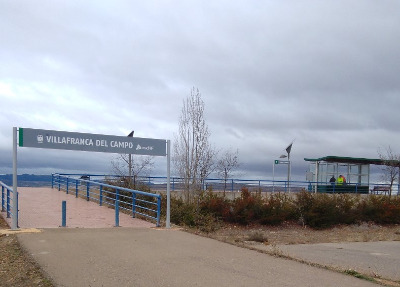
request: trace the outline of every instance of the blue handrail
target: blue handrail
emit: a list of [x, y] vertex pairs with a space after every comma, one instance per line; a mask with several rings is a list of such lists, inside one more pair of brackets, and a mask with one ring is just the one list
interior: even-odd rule
[[7, 219], [8, 218], [12, 218], [16, 215], [17, 228], [18, 226], [18, 195], [18, 191], [15, 198], [17, 202], [16, 207], [17, 205], [17, 211], [12, 210], [12, 204], [13, 198], [12, 193], [13, 195], [13, 189], [7, 185], [0, 181], [1, 191], [1, 212], [6, 212]]
[[[303, 181], [290, 180], [289, 186], [287, 180], [249, 179], [240, 179], [230, 178], [226, 179], [216, 178], [206, 178], [203, 182], [202, 189], [205, 190], [235, 192], [239, 191], [244, 187], [251, 189], [256, 189], [262, 192], [288, 192], [289, 190], [292, 192], [296, 192], [304, 190], [308, 191], [312, 191], [336, 193], [340, 192], [363, 193], [368, 193], [372, 189], [374, 185], [379, 185], [379, 183], [375, 184], [371, 182], [362, 184], [358, 183], [347, 183], [347, 188], [336, 185], [333, 185], [329, 182]], [[165, 192], [167, 188], [167, 177], [157, 176], [137, 176], [136, 179], [142, 183], [151, 187], [152, 190], [156, 190], [159, 192]], [[175, 177], [171, 177], [171, 192], [177, 192], [185, 190], [185, 181], [183, 178]], [[120, 178], [126, 178], [126, 176], [93, 174], [87, 174], [91, 180], [99, 181], [100, 182], [106, 179], [118, 180]], [[393, 185], [392, 194], [400, 195], [400, 185]], [[83, 176], [81, 174], [60, 174], [75, 177]]]
[[75, 183], [75, 197], [83, 197], [88, 201], [97, 201], [101, 207], [101, 205], [106, 204], [115, 208], [115, 226], [119, 226], [119, 209], [125, 210], [131, 213], [132, 217], [136, 217], [137, 214], [156, 221], [156, 226], [160, 227], [161, 201], [161, 195], [126, 188], [97, 181], [79, 178], [74, 178], [70, 175], [54, 174], [52, 176], [52, 187], [53, 189], [56, 185], [58, 190], [63, 190], [68, 194], [70, 191], [71, 183]]

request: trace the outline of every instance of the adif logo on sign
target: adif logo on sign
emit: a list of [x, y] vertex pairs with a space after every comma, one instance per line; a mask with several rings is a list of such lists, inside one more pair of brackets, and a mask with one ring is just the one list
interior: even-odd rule
[[38, 143], [41, 143], [39, 144], [43, 143], [43, 135], [38, 135], [37, 138]]
[[152, 150], [155, 148], [152, 146], [143, 147], [138, 144], [136, 148], [136, 150]]

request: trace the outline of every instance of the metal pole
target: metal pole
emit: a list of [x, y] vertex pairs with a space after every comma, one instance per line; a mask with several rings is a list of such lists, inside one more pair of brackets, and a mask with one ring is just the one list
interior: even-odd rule
[[317, 193], [318, 189], [318, 185], [319, 169], [319, 163], [317, 160], [315, 165], [316, 165], [315, 169], [316, 167], [315, 174], [315, 182], [316, 182], [315, 186], [314, 193]]
[[287, 177], [288, 182], [287, 185], [288, 189], [287, 189], [289, 193], [290, 191], [290, 180], [291, 166], [290, 157], [290, 153], [288, 153], [288, 179]]
[[131, 181], [132, 177], [132, 154], [129, 154], [128, 166], [129, 170], [129, 182]]
[[274, 172], [275, 162], [274, 160], [273, 167], [273, 187], [272, 191], [274, 192], [274, 185], [275, 187], [274, 178]]
[[119, 191], [120, 190], [116, 189], [115, 200], [115, 227], [119, 227]]
[[18, 229], [18, 218], [17, 213], [18, 215], [17, 195], [17, 127], [13, 127], [13, 203], [12, 212], [13, 216], [12, 221], [12, 229], [14, 230]]
[[171, 144], [170, 140], [167, 140], [167, 203], [166, 222], [166, 228], [170, 229], [170, 159], [171, 161], [170, 152], [170, 144]]
[[62, 201], [62, 225], [60, 226], [65, 227], [66, 227], [66, 201], [64, 201], [66, 200]]
[[[129, 183], [131, 186], [132, 172], [132, 154], [129, 154], [128, 166], [129, 170], [128, 175], [129, 173]], [[128, 134], [128, 137], [133, 137], [134, 133], [134, 131], [130, 131], [132, 132]]]

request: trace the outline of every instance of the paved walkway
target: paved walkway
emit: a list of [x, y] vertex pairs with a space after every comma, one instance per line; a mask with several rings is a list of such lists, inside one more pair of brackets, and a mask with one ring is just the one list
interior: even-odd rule
[[191, 286], [216, 286], [223, 287], [252, 286], [291, 287], [308, 286], [312, 287], [331, 286], [377, 286], [376, 284], [350, 276], [293, 261], [274, 257], [261, 253], [180, 231], [151, 228], [66, 229], [45, 229], [42, 233], [19, 234], [18, 239], [24, 247], [54, 280], [58, 286], [89, 286], [93, 287], [108, 286], [133, 286], [137, 287], [158, 286], [184, 287]]
[[[19, 197], [19, 228], [57, 228], [62, 225], [62, 201], [66, 200], [66, 223], [67, 227], [74, 228], [78, 227], [83, 228], [102, 228], [115, 226], [115, 210], [104, 206], [100, 206], [95, 202], [87, 201], [81, 198], [76, 198], [74, 194], [67, 194], [63, 191], [59, 191], [55, 188], [53, 189], [46, 187], [34, 188], [18, 187]], [[154, 227], [156, 223], [153, 223], [134, 218], [126, 214], [120, 213], [119, 224], [122, 227]], [[11, 219], [6, 219], [10, 226], [11, 226]], [[2, 213], [4, 217], [7, 215]]]
[[[360, 242], [305, 244], [291, 245], [279, 245], [275, 247], [281, 253], [290, 257], [300, 259], [312, 263], [316, 263], [323, 266], [329, 266], [334, 268], [338, 268], [342, 270], [353, 270], [367, 275], [373, 278], [376, 276], [400, 282], [400, 241], [382, 241], [378, 242]], [[271, 250], [271, 246], [266, 246], [262, 244], [255, 244], [251, 247], [262, 250]]]
[[[58, 286], [222, 286], [355, 286], [377, 286], [376, 284], [350, 276], [271, 256], [172, 229], [154, 228], [155, 224], [132, 218], [125, 214], [120, 214], [120, 224], [124, 228], [114, 228], [115, 220], [115, 210], [79, 198], [51, 188], [19, 188], [20, 196], [20, 219], [19, 224], [21, 228], [43, 228], [41, 233], [21, 233], [17, 235], [22, 245], [35, 259]], [[396, 266], [400, 266], [400, 242], [376, 242], [372, 243], [325, 244], [278, 246], [283, 253], [311, 262], [366, 272], [371, 275], [378, 274], [393, 280], [399, 280], [400, 275]], [[61, 223], [61, 204], [62, 200], [67, 200], [67, 227], [85, 227], [83, 228], [58, 228]]]

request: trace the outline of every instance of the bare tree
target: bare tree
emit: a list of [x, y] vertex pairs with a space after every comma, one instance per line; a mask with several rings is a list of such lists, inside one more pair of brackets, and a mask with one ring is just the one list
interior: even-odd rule
[[222, 178], [224, 181], [224, 197], [226, 191], [228, 178], [232, 176], [232, 174], [239, 166], [240, 165], [238, 161], [238, 151], [237, 149], [234, 153], [231, 149], [227, 149], [220, 158], [217, 163], [216, 169], [218, 176]]
[[173, 162], [178, 173], [184, 180], [185, 198], [187, 202], [191, 201], [195, 193], [201, 191], [201, 186], [204, 182], [205, 178], [212, 172], [214, 162], [213, 160], [216, 153], [209, 141], [210, 133], [204, 117], [204, 103], [198, 89], [193, 88], [189, 97], [184, 101], [179, 122], [179, 129], [178, 133], [175, 137]]
[[[111, 162], [115, 173], [119, 176], [123, 178], [126, 183], [127, 187], [135, 189], [137, 187], [138, 177], [145, 176], [149, 176], [154, 167], [154, 159], [152, 156], [134, 155], [132, 156], [131, 167], [131, 171], [129, 171], [129, 156], [131, 155], [125, 154], [120, 154], [116, 159]], [[131, 174], [133, 175], [132, 177], [128, 176]]]
[[383, 162], [384, 164], [382, 168], [383, 173], [382, 178], [385, 181], [389, 182], [390, 186], [389, 193], [389, 198], [391, 198], [392, 190], [394, 182], [399, 179], [400, 159], [400, 155], [396, 154], [392, 151], [391, 147], [389, 146], [384, 153], [379, 148], [378, 153], [380, 158]]

